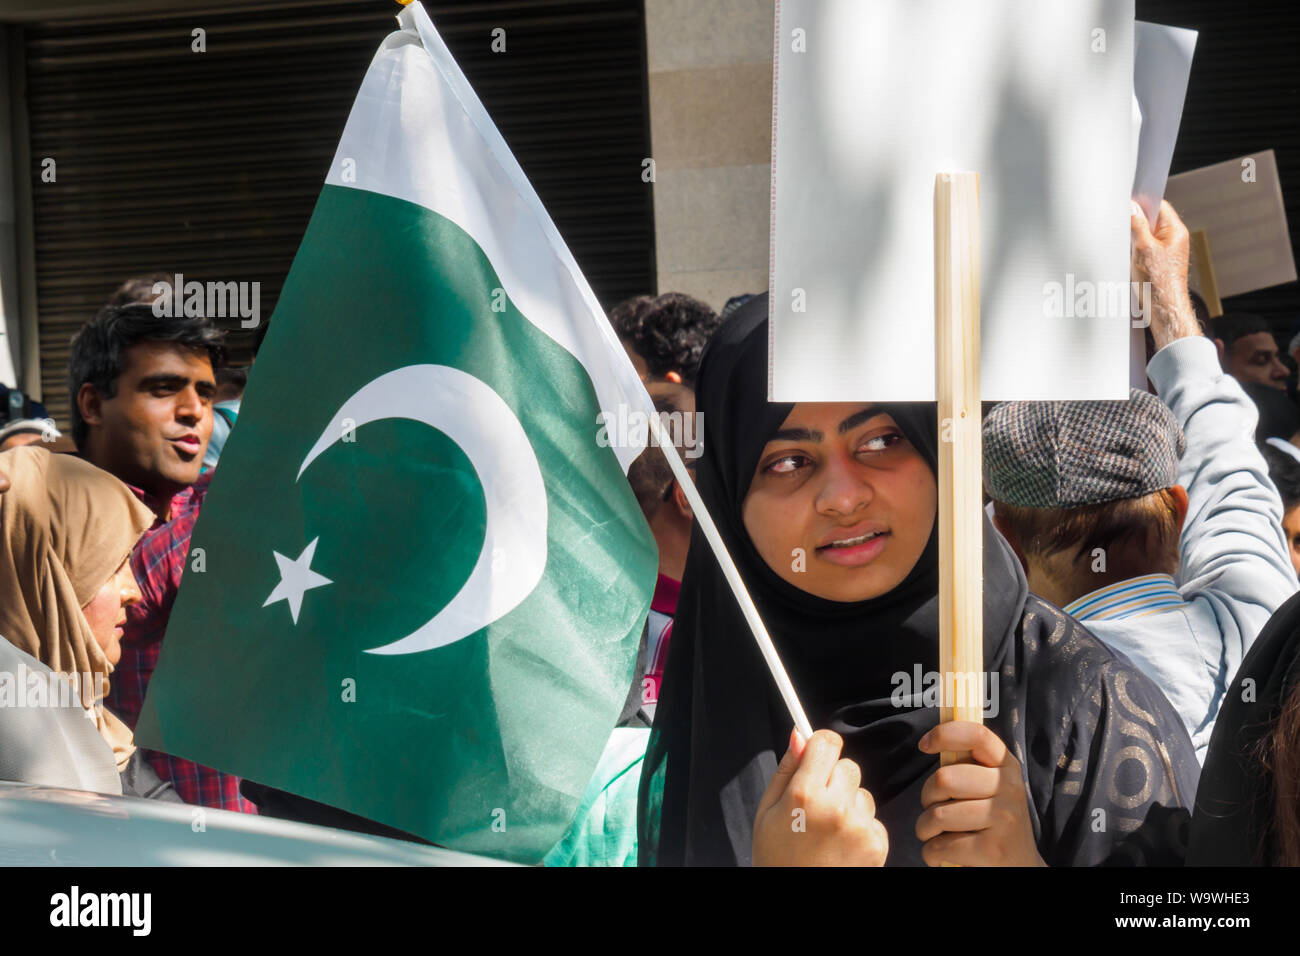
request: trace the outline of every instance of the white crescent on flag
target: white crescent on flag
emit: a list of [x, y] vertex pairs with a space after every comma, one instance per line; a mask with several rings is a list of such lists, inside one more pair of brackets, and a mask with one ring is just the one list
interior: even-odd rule
[[416, 631], [388, 644], [369, 649], [368, 653], [396, 655], [416, 653], [452, 644], [495, 622], [523, 602], [541, 580], [547, 559], [547, 497], [540, 467], [525, 431], [512, 410], [496, 392], [478, 378], [450, 366], [426, 364], [403, 367], [373, 379], [345, 401], [302, 462], [298, 472], [299, 479], [312, 462], [350, 430], [381, 419], [404, 418], [420, 422], [447, 434], [469, 459], [482, 486], [486, 502], [485, 536], [479, 556], [466, 582], [448, 604]]

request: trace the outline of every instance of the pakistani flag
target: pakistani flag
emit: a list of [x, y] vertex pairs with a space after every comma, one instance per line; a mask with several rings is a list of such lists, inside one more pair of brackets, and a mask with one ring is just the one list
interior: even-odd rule
[[350, 811], [459, 850], [537, 862], [564, 832], [624, 703], [657, 569], [656, 548], [623, 473], [641, 448], [603, 446], [599, 415], [654, 410], [590, 289], [526, 179], [418, 2], [405, 9], [368, 70], [256, 364], [236, 430], [225, 448], [192, 541], [204, 553], [187, 570], [137, 732], [140, 743]]

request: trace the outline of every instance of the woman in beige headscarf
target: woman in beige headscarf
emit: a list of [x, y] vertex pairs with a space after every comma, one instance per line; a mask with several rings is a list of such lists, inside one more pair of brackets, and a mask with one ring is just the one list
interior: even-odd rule
[[0, 472], [8, 476], [10, 488], [0, 496], [0, 637], [68, 680], [112, 753], [119, 775], [127, 770], [135, 750], [130, 729], [102, 706], [110, 675], [121, 654], [120, 642], [126, 607], [140, 598], [129, 563], [130, 552], [155, 519], [152, 513], [114, 476], [82, 460], [31, 446], [0, 453]]

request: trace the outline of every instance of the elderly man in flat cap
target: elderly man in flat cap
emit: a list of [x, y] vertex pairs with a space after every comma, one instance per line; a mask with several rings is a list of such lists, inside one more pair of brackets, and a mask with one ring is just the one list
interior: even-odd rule
[[1166, 201], [1153, 234], [1139, 209], [1133, 213], [1134, 279], [1152, 283], [1151, 330], [1157, 350], [1146, 370], [1160, 397], [1133, 390], [1127, 402], [1006, 403], [995, 408], [984, 421], [984, 479], [994, 507], [994, 523], [1022, 559], [1031, 591], [1064, 609], [1156, 681], [1184, 720], [1202, 763], [1224, 694], [1250, 691], [1227, 685], [1268, 617], [1298, 589], [1281, 526], [1283, 507], [1253, 440], [1257, 410], [1236, 380], [1221, 370], [1214, 344], [1200, 333], [1187, 291], [1188, 231]]

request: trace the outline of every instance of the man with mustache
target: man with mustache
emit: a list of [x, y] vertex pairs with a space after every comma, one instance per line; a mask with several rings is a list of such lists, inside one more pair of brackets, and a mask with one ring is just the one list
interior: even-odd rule
[[[122, 656], [115, 671], [107, 706], [134, 729], [158, 657], [170, 612], [189, 557], [190, 536], [211, 476], [199, 474], [212, 429], [216, 370], [223, 360], [222, 334], [207, 317], [157, 315], [149, 303], [105, 306], [73, 339], [69, 358], [72, 434], [80, 456], [124, 481], [154, 513], [157, 519], [132, 553], [130, 562], [143, 599], [129, 608], [122, 641]], [[183, 801], [217, 808], [253, 812], [238, 792], [239, 779], [168, 755], [148, 752], [150, 762], [163, 780], [171, 780]]]

